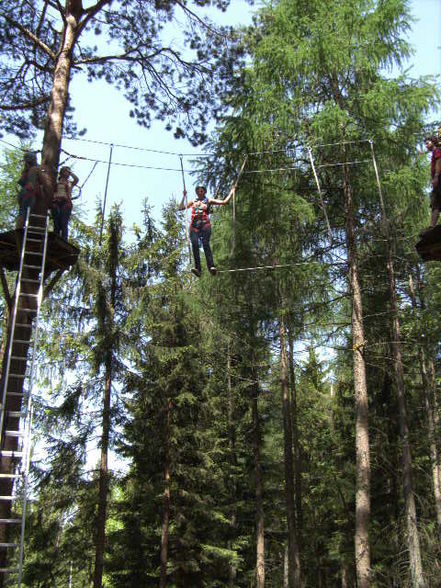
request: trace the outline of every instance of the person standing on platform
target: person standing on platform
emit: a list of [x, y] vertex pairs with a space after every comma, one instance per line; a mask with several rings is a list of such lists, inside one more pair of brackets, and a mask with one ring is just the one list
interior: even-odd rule
[[441, 208], [441, 150], [438, 137], [434, 136], [430, 136], [425, 139], [425, 144], [426, 148], [431, 154], [431, 176], [432, 188], [430, 204], [431, 208], [431, 219], [430, 226], [427, 230], [435, 228], [438, 221]]
[[16, 229], [23, 229], [28, 209], [32, 211], [41, 192], [39, 168], [37, 161], [36, 153], [32, 152], [26, 152], [23, 157], [24, 167], [19, 181], [20, 189], [18, 193], [18, 199], [19, 211], [16, 223]]
[[79, 180], [77, 176], [71, 171], [69, 167], [62, 167], [60, 170], [52, 205], [52, 214], [54, 226], [54, 233], [67, 241], [68, 237], [68, 225], [72, 210], [72, 190]]

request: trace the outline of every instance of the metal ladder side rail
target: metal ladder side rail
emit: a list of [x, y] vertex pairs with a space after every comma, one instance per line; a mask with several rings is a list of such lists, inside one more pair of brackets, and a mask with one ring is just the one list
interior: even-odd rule
[[28, 397], [27, 410], [27, 418], [25, 424], [25, 431], [24, 444], [25, 442], [24, 454], [22, 464], [24, 464], [23, 473], [23, 484], [22, 491], [23, 495], [22, 504], [22, 510], [20, 526], [20, 536], [19, 547], [17, 588], [21, 588], [23, 569], [25, 532], [26, 524], [27, 504], [27, 500], [29, 481], [29, 475], [31, 456], [31, 441], [32, 433], [33, 407], [31, 389], [30, 389]]
[[23, 271], [27, 238], [29, 226], [29, 222], [31, 213], [31, 209], [28, 207], [26, 215], [22, 246], [20, 256], [19, 270], [18, 272], [14, 297], [14, 302], [8, 346], [5, 369], [5, 372], [3, 376], [3, 386], [1, 402], [0, 419], [0, 451], [3, 445], [3, 430], [6, 408], [6, 399], [9, 382], [9, 376], [12, 353], [12, 349], [14, 342], [15, 329], [17, 318], [17, 313], [19, 298], [21, 291], [21, 282]]
[[[8, 372], [5, 377], [4, 398], [2, 409], [2, 427], [3, 427], [8, 394], [13, 394], [8, 390], [10, 362], [13, 358], [12, 353], [13, 344], [17, 342], [15, 332], [18, 304], [21, 293], [22, 276], [24, 267], [29, 267], [30, 264], [26, 264], [26, 255], [35, 255], [41, 258], [40, 266], [35, 267], [40, 271], [39, 280], [32, 280], [39, 283], [39, 289], [36, 299], [35, 317], [34, 328], [29, 324], [29, 328], [33, 331], [33, 348], [31, 358], [31, 368], [28, 374], [24, 374], [23, 379], [29, 378], [28, 391], [23, 390], [23, 397], [27, 399], [24, 409], [20, 411], [20, 417], [24, 422], [23, 434], [16, 433], [21, 437], [21, 447], [15, 452], [18, 462], [16, 466], [15, 473], [8, 476], [16, 480], [21, 477], [23, 481], [22, 515], [20, 519], [11, 518], [6, 520], [20, 526], [20, 543], [16, 544], [11, 543], [9, 547], [20, 547], [19, 558], [20, 566], [14, 569], [4, 568], [0, 569], [0, 573], [10, 573], [19, 575], [19, 585], [21, 584], [23, 553], [24, 549], [24, 534], [25, 528], [23, 523], [26, 515], [28, 476], [30, 464], [32, 415], [32, 390], [38, 332], [38, 318], [44, 290], [44, 273], [47, 254], [49, 219], [49, 212], [45, 216], [45, 228], [31, 225], [31, 216], [44, 218], [44, 215], [37, 215], [30, 213], [28, 208], [22, 246], [19, 271], [14, 301], [14, 314], [11, 326], [10, 345], [8, 351]], [[43, 251], [27, 251], [27, 244], [38, 242], [43, 246]], [[36, 232], [41, 234], [41, 239], [29, 238], [28, 235]], [[14, 492], [10, 493], [11, 507], [14, 500]], [[18, 468], [21, 472], [17, 473]]]
[[33, 408], [32, 396], [36, 363], [36, 352], [38, 344], [39, 332], [39, 317], [41, 304], [43, 300], [44, 290], [44, 277], [47, 255], [49, 223], [49, 212], [46, 219], [40, 275], [40, 279], [39, 290], [37, 300], [37, 307], [34, 325], [33, 342], [27, 394], [26, 402], [24, 434], [23, 439], [23, 452], [22, 467], [23, 483], [22, 494], [23, 492], [19, 552], [18, 573], [17, 588], [21, 587], [24, 553], [25, 525], [26, 521], [27, 501], [31, 455]]

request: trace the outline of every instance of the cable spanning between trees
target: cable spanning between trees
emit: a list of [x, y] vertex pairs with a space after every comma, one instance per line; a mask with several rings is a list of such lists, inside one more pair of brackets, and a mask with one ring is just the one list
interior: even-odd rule
[[327, 267], [334, 266], [341, 266], [346, 265], [346, 262], [337, 262], [331, 263], [325, 262], [321, 263], [314, 260], [306, 260], [287, 264], [276, 264], [259, 266], [249, 267], [218, 270], [218, 274], [225, 273], [233, 273], [266, 270], [282, 269], [286, 268], [297, 267], [307, 265], [316, 264]]

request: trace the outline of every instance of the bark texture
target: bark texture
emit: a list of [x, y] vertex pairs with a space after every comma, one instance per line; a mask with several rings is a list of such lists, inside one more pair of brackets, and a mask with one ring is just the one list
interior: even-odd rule
[[252, 406], [253, 440], [254, 467], [255, 481], [256, 515], [256, 584], [257, 588], [264, 588], [265, 582], [265, 555], [264, 518], [263, 495], [263, 485], [261, 464], [260, 451], [261, 438], [259, 413], [258, 408], [258, 384], [256, 379], [252, 386], [251, 402]]
[[285, 324], [283, 317], [279, 319], [279, 335], [281, 359], [281, 377], [280, 375], [282, 398], [282, 407], [284, 434], [284, 460], [285, 482], [285, 497], [288, 534], [288, 588], [295, 588], [300, 585], [300, 562], [296, 523], [295, 508], [294, 471], [293, 438], [290, 398], [288, 357], [286, 347], [287, 341]]
[[368, 399], [364, 350], [365, 341], [361, 292], [356, 253], [352, 188], [350, 183], [348, 166], [343, 166], [343, 186], [345, 201], [346, 225], [346, 241], [349, 272], [349, 279], [352, 310], [351, 316], [353, 352], [353, 371], [355, 398], [356, 424], [356, 502], [355, 525], [355, 559], [357, 580], [359, 588], [368, 588], [370, 584], [370, 554], [369, 533], [370, 511], [370, 475], [371, 477], [368, 415]]

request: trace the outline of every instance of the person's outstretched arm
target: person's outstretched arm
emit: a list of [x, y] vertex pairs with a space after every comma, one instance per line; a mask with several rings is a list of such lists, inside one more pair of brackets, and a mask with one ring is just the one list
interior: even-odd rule
[[235, 193], [236, 187], [234, 186], [230, 191], [230, 192], [226, 198], [222, 200], [216, 199], [209, 199], [209, 204], [218, 205], [220, 206], [227, 205]]

